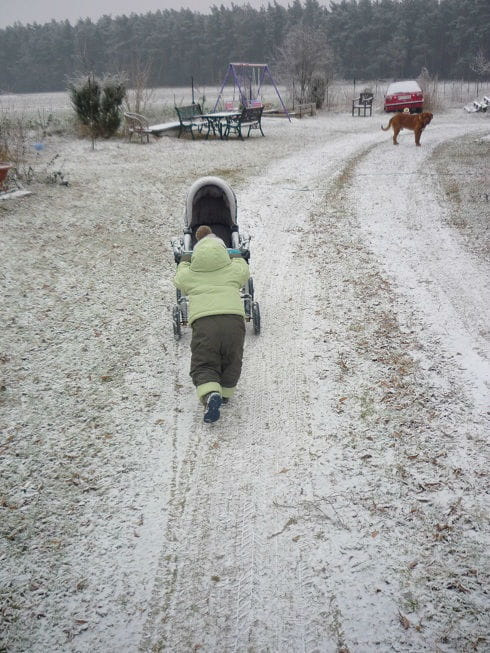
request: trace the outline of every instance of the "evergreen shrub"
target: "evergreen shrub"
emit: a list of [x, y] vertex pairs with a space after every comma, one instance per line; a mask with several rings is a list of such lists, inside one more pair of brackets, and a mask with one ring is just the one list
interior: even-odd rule
[[80, 78], [69, 84], [70, 99], [80, 124], [87, 128], [93, 140], [99, 137], [108, 138], [114, 135], [120, 127], [121, 121], [121, 107], [126, 94], [125, 84], [120, 78], [108, 76], [103, 79], [96, 78], [93, 74]]
[[325, 76], [321, 74], [314, 74], [309, 84], [308, 101], [315, 104], [316, 109], [321, 109], [325, 101], [326, 85], [327, 87]]

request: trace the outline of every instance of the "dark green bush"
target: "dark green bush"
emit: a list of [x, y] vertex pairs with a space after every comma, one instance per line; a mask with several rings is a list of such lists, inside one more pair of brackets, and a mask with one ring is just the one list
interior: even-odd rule
[[308, 101], [314, 103], [317, 109], [322, 109], [325, 99], [326, 87], [327, 86], [325, 76], [321, 74], [314, 74], [310, 82], [308, 92]]
[[121, 123], [121, 108], [126, 92], [124, 82], [116, 77], [107, 77], [102, 80], [97, 78], [93, 74], [70, 83], [69, 90], [71, 102], [80, 123], [87, 128], [93, 140], [99, 137], [108, 138], [116, 133]]

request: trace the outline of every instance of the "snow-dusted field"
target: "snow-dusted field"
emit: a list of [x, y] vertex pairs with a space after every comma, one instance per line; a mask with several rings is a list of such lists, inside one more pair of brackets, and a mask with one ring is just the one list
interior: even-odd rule
[[[35, 93], [13, 94], [0, 93], [0, 116], [14, 112], [19, 115], [44, 122], [50, 114], [59, 117], [72, 113], [69, 94], [65, 91], [53, 93]], [[475, 99], [481, 99], [488, 90], [481, 82], [450, 81], [430, 82], [430, 92], [437, 104], [444, 106], [452, 105], [461, 107]], [[328, 85], [326, 101], [330, 107], [342, 111], [350, 111], [352, 98], [366, 86], [372, 89], [380, 105], [390, 81], [385, 80], [355, 81], [336, 80]], [[188, 87], [160, 87], [147, 90], [143, 95], [142, 100], [145, 104], [144, 110], [155, 116], [161, 115], [162, 110], [173, 112], [173, 106], [192, 102], [192, 90]], [[194, 100], [205, 103], [207, 108], [213, 108], [222, 86], [204, 86], [196, 85], [194, 91]], [[269, 84], [263, 84], [261, 95], [264, 102], [279, 106], [275, 88]], [[238, 98], [238, 90], [227, 84], [223, 90], [223, 99]], [[288, 102], [288, 91], [285, 86], [279, 85], [279, 90], [284, 101]], [[128, 90], [129, 102], [134, 98], [134, 91]]]
[[[490, 415], [489, 115], [464, 113], [460, 108], [436, 114], [416, 149], [412, 133], [402, 132], [398, 148], [380, 128], [386, 117], [354, 118], [344, 112], [300, 120], [264, 119], [265, 139], [255, 134], [246, 142], [165, 138], [143, 145], [116, 140], [99, 142], [93, 152], [88, 141], [48, 138], [30, 163], [39, 172], [54, 158], [69, 186], [34, 182], [31, 196], [0, 202], [2, 307], [1, 324], [0, 650], [15, 652], [260, 652], [483, 651], [489, 648], [489, 481], [488, 439]], [[239, 228], [253, 235], [251, 267], [262, 315], [262, 334], [255, 337], [249, 325], [240, 390], [215, 425], [204, 425], [188, 373], [190, 332], [175, 343], [171, 323], [174, 265], [169, 239], [181, 233], [185, 193], [193, 181], [203, 175], [221, 175], [237, 193]]]

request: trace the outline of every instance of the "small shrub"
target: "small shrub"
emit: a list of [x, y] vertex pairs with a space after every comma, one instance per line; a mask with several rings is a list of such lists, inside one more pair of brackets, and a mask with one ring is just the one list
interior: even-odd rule
[[8, 114], [3, 111], [0, 115], [0, 161], [10, 161], [10, 123]]
[[79, 121], [88, 131], [92, 139], [93, 147], [97, 137], [108, 138], [115, 134], [121, 125], [121, 106], [125, 97], [126, 91], [123, 81], [117, 77], [107, 77], [102, 80], [97, 78], [93, 74], [85, 78], [81, 78], [69, 84], [69, 90], [71, 102]]
[[310, 82], [308, 96], [308, 101], [314, 103], [315, 103], [316, 109], [321, 109], [325, 101], [325, 97], [327, 84], [324, 76], [320, 74], [314, 74]]
[[18, 168], [25, 160], [29, 145], [29, 121], [23, 113], [13, 114], [8, 111], [0, 112], [0, 155], [2, 160], [11, 162]]

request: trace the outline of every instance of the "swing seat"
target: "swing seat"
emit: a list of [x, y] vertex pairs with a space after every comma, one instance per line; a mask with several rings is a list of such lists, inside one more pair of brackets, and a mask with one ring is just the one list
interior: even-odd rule
[[238, 101], [230, 100], [226, 100], [228, 101], [224, 101], [224, 110], [227, 111], [238, 111], [239, 109], [239, 103]]

